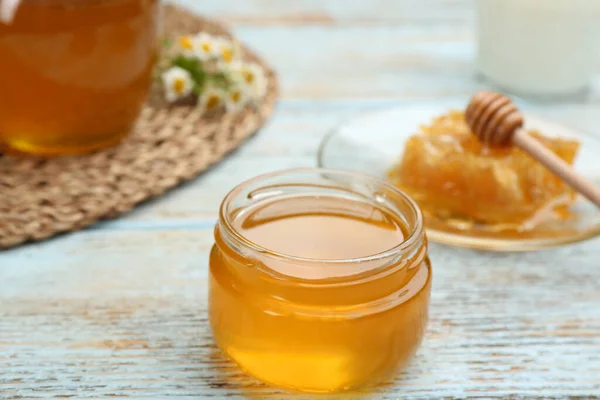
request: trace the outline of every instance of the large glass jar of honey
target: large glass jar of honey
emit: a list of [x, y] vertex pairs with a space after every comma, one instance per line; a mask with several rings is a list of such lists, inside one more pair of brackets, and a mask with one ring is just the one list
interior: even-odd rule
[[233, 189], [223, 201], [215, 231], [215, 243], [210, 256], [209, 314], [214, 337], [221, 350], [249, 373], [266, 382], [282, 387], [311, 392], [338, 392], [376, 383], [388, 378], [407, 363], [419, 347], [427, 321], [431, 282], [431, 271], [421, 213], [415, 203], [400, 190], [381, 180], [355, 173], [320, 169], [300, 169], [273, 173], [252, 179]]
[[157, 46], [156, 41], [159, 0], [20, 0], [11, 16], [0, 22], [0, 142], [9, 147], [22, 152], [45, 155], [81, 153], [115, 144], [129, 132], [142, 106], [151, 82], [152, 67], [156, 58]]

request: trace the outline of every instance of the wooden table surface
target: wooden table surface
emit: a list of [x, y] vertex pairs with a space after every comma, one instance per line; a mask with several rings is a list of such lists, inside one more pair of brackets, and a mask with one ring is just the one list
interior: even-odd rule
[[[70, 235], [0, 253], [0, 398], [119, 398], [123, 399], [314, 398], [287, 394], [250, 380], [219, 355], [213, 344], [207, 322], [207, 262], [218, 205], [230, 187], [256, 174], [283, 168], [315, 165], [315, 150], [326, 131], [358, 113], [409, 103], [461, 101], [483, 85], [474, 78], [473, 0], [385, 0], [352, 2], [343, 0], [233, 0], [205, 1], [181, 0], [199, 12], [228, 21], [238, 36], [268, 59], [281, 74], [282, 99], [272, 121], [259, 134], [228, 159], [190, 183], [118, 219]], [[432, 245], [430, 253], [435, 270], [428, 333], [415, 361], [396, 381], [364, 396], [377, 399], [486, 397], [600, 398], [600, 238], [578, 244], [534, 253], [497, 254]], [[597, 94], [586, 100], [542, 109], [556, 120], [591, 131], [600, 119], [600, 102]]]

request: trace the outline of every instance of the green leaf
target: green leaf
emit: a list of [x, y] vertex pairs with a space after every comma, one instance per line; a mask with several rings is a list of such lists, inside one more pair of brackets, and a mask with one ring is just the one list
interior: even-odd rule
[[201, 95], [203, 91], [202, 87], [195, 85], [194, 84], [193, 90], [194, 94], [198, 95], [199, 96]]
[[172, 66], [177, 66], [189, 72], [191, 76], [194, 81], [199, 87], [203, 86], [206, 78], [206, 74], [201, 63], [198, 59], [193, 58], [189, 58], [179, 55], [172, 59]]
[[212, 74], [206, 79], [208, 79], [216, 86], [222, 89], [226, 90], [230, 87], [230, 83], [227, 78], [226, 75], [221, 72], [217, 73]]

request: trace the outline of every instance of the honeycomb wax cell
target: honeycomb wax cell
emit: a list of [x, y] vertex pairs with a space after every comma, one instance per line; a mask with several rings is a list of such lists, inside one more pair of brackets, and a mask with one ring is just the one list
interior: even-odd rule
[[[573, 201], [575, 193], [557, 177], [523, 151], [514, 147], [490, 148], [480, 143], [470, 131], [462, 112], [451, 112], [446, 115], [437, 118], [429, 125], [421, 126], [420, 133], [408, 138], [401, 161], [388, 172], [391, 181], [412, 196], [426, 213], [438, 217], [471, 219], [475, 222], [521, 229], [529, 222], [539, 219], [539, 215], [554, 212], [555, 216], [564, 214], [565, 207]], [[529, 132], [543, 144], [568, 163], [573, 164], [579, 145], [576, 141], [543, 137], [539, 132]]]
[[338, 392], [376, 383], [390, 377], [409, 361], [421, 343], [427, 321], [431, 273], [421, 215], [415, 203], [388, 183], [358, 174], [317, 170], [294, 170], [260, 177], [241, 185], [228, 195], [223, 203], [210, 258], [209, 314], [214, 337], [221, 350], [250, 374], [266, 382], [282, 387], [311, 392]]

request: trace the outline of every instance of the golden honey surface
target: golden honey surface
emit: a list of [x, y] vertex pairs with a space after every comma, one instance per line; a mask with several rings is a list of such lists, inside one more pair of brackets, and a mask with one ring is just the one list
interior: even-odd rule
[[246, 239], [270, 251], [263, 253], [246, 253], [233, 249], [224, 238], [218, 226], [215, 233], [216, 243], [210, 257], [210, 318], [215, 339], [222, 350], [246, 371], [262, 380], [279, 386], [313, 392], [334, 392], [375, 383], [388, 378], [409, 360], [420, 344], [426, 323], [431, 280], [430, 264], [427, 257], [425, 240], [411, 257], [391, 263], [376, 259], [361, 262], [360, 258], [384, 252], [397, 246], [406, 239], [407, 227], [395, 216], [383, 209], [364, 202], [334, 197], [300, 196], [261, 203], [233, 217], [233, 227]]

